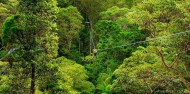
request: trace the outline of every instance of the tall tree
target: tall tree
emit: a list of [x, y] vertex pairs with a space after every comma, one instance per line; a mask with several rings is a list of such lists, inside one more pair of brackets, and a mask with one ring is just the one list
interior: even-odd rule
[[[57, 30], [58, 34], [59, 38], [60, 36], [59, 43], [59, 55], [63, 55], [69, 58], [74, 59], [74, 57], [77, 57], [78, 54], [80, 56], [77, 52], [79, 53], [79, 50], [73, 47], [76, 46], [78, 47], [78, 44], [80, 40], [79, 39], [79, 34], [82, 30], [84, 27], [82, 23], [83, 19], [83, 18], [80, 13], [77, 9], [76, 7], [70, 6], [66, 8], [62, 8], [58, 9], [60, 10], [58, 14], [57, 15], [57, 21], [55, 21], [59, 24], [57, 24], [58, 32]], [[73, 56], [72, 54], [77, 54]]]
[[[52, 58], [56, 57], [57, 53], [58, 45], [57, 46], [58, 39], [53, 31], [54, 31], [56, 26], [55, 21], [55, 16], [57, 12], [56, 1], [54, 0], [45, 0], [47, 1], [42, 0], [38, 1], [34, 0], [20, 0], [19, 2], [18, 11], [18, 15], [7, 18], [3, 26], [3, 34], [2, 38], [4, 46], [6, 46], [10, 49], [14, 48], [15, 49], [19, 49], [16, 54], [20, 57], [14, 58], [16, 60], [21, 60], [21, 62], [19, 66], [23, 68], [28, 71], [30, 70], [30, 72], [29, 72], [31, 81], [30, 86], [30, 93], [33, 94], [35, 93], [35, 90], [37, 86], [37, 80], [36, 76], [41, 66], [46, 64], [45, 62], [49, 61]], [[43, 61], [42, 59], [38, 57], [38, 55], [42, 55]], [[29, 67], [27, 68], [22, 67], [25, 65]], [[28, 75], [27, 77], [23, 79], [27, 79]], [[51, 43], [54, 42], [53, 44]], [[15, 67], [18, 68], [20, 67]]]

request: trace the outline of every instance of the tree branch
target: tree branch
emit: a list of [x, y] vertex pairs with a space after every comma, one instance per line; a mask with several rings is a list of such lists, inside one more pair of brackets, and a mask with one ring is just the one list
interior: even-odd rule
[[157, 50], [159, 53], [163, 64], [167, 69], [171, 69], [177, 72], [178, 74], [178, 75], [185, 86], [188, 91], [189, 94], [190, 92], [190, 88], [188, 84], [182, 74], [178, 67], [179, 63], [180, 62], [176, 62], [178, 61], [178, 55], [176, 55], [176, 59], [175, 59], [174, 63], [178, 63], [176, 65], [175, 67], [168, 66], [165, 61], [163, 54], [162, 47], [159, 51], [157, 48]]

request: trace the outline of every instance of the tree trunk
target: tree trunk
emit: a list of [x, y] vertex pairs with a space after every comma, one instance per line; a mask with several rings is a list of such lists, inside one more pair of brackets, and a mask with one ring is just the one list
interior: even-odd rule
[[31, 81], [30, 94], [35, 94], [35, 64], [31, 64], [32, 69], [31, 72]]

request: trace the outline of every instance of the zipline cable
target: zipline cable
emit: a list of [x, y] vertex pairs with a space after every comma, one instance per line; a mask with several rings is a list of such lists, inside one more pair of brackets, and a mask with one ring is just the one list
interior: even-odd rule
[[[182, 32], [177, 33], [168, 35], [155, 38], [152, 38], [148, 40], [135, 42], [133, 43], [123, 45], [119, 46], [112, 47], [103, 49], [95, 49], [98, 51], [103, 51], [117, 48], [121, 48], [127, 46], [135, 45], [136, 44], [143, 43], [156, 40], [163, 38], [161, 39], [173, 36], [176, 36], [182, 34], [189, 33], [190, 31], [189, 29], [188, 31]], [[10, 49], [6, 55], [2, 58], [0, 60], [2, 60], [7, 56], [14, 52], [16, 50], [20, 48], [13, 48], [11, 49]]]
[[[18, 48], [13, 48], [9, 50], [5, 56], [0, 59], [0, 61], [4, 59], [12, 53], [16, 51], [16, 50], [23, 49], [20, 47]], [[33, 53], [36, 52], [43, 51], [43, 49], [37, 49], [36, 51], [32, 51]]]
[[153, 38], [152, 38], [148, 40], [135, 42], [134, 43], [126, 44], [118, 46], [108, 48], [102, 49], [97, 49], [97, 51], [103, 51], [117, 48], [121, 48], [127, 46], [135, 45], [136, 44], [143, 43], [151, 41], [155, 41], [156, 40], [165, 38], [173, 36], [181, 35], [182, 34], [189, 33], [190, 31], [189, 29], [188, 31], [176, 33], [164, 36]]
[[13, 48], [11, 49], [10, 49], [6, 55], [0, 59], [0, 62], [2, 60], [7, 56], [8, 56], [16, 50], [19, 48]]

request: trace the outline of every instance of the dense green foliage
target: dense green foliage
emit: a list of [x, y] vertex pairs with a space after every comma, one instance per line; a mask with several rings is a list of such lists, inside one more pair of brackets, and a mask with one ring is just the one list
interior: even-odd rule
[[163, 69], [164, 66], [162, 65], [161, 60], [159, 56], [156, 52], [155, 49], [157, 47], [152, 46], [148, 46], [147, 48], [142, 47], [138, 47], [138, 50], [132, 54], [132, 56], [124, 60], [124, 63], [113, 73], [115, 74], [117, 79], [114, 82], [113, 87], [113, 91], [115, 92], [122, 93], [122, 94], [126, 92], [127, 91], [131, 93], [137, 94], [156, 93], [172, 93], [172, 94], [177, 92], [182, 93], [183, 91], [183, 86], [180, 82], [178, 77], [172, 72], [167, 70], [168, 69]]
[[190, 30], [190, 0], [0, 0], [0, 94], [155, 94], [179, 94], [190, 93]]

